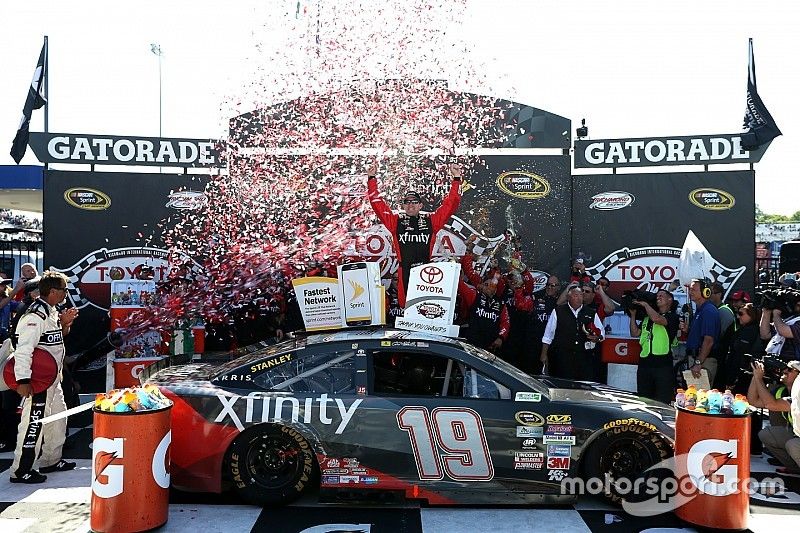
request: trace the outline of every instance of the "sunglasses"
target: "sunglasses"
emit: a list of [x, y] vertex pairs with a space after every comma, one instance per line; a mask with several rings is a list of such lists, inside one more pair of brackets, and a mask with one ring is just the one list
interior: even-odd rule
[[560, 285], [558, 284], [553, 283], [549, 283], [545, 286], [550, 287], [557, 287]]

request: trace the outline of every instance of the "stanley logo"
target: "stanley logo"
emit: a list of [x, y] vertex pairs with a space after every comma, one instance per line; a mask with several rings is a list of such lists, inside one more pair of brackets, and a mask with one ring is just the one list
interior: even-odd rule
[[351, 280], [347, 280], [353, 289], [353, 294], [351, 298], [351, 300], [355, 300], [357, 299], [364, 293], [365, 289], [359, 284], [358, 283]]
[[703, 209], [712, 210], [726, 210], [732, 208], [735, 204], [735, 198], [729, 193], [723, 190], [708, 188], [701, 188], [690, 191], [689, 199], [694, 205]]
[[498, 176], [496, 183], [498, 188], [503, 192], [513, 197], [527, 200], [540, 199], [548, 195], [551, 191], [551, 187], [548, 181], [541, 176], [530, 172], [514, 170], [503, 173]]
[[109, 196], [102, 192], [94, 189], [86, 188], [71, 188], [64, 192], [64, 198], [66, 202], [76, 208], [88, 210], [104, 210], [109, 208], [111, 204], [111, 200]]

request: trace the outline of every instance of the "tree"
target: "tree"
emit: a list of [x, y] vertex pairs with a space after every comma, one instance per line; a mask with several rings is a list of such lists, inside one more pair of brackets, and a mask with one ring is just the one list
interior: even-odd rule
[[800, 211], [797, 211], [793, 214], [789, 216], [776, 214], [767, 214], [756, 204], [755, 213], [756, 223], [785, 223], [800, 222]]

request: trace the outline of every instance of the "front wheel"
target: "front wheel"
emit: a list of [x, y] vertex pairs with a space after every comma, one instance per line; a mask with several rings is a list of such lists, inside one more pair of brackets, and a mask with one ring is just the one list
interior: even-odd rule
[[602, 495], [614, 504], [620, 504], [623, 499], [633, 495], [627, 489], [634, 486], [636, 481], [641, 478], [646, 470], [671, 456], [672, 450], [668, 442], [658, 434], [650, 431], [643, 431], [639, 428], [623, 428], [610, 429], [598, 436], [587, 452], [583, 464], [587, 482], [591, 478], [600, 479], [608, 490]]
[[265, 424], [242, 433], [231, 446], [225, 468], [229, 477], [233, 481], [236, 491], [243, 500], [255, 505], [269, 505], [286, 504], [298, 498], [315, 482], [317, 473], [315, 457], [311, 445], [299, 432], [289, 427]]

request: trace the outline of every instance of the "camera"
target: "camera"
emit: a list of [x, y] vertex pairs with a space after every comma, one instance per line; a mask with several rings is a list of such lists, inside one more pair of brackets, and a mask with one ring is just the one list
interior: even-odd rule
[[762, 290], [756, 293], [756, 297], [760, 299], [760, 304], [762, 308], [769, 310], [780, 310], [785, 315], [790, 315], [795, 313], [795, 308], [800, 300], [800, 291], [794, 289], [784, 288]]
[[645, 312], [644, 308], [640, 305], [633, 303], [635, 301], [642, 301], [648, 303], [654, 310], [657, 306], [656, 299], [656, 293], [638, 289], [636, 290], [626, 290], [623, 292], [623, 296], [621, 300], [621, 304], [624, 312], [629, 314], [631, 310], [635, 310]]
[[[764, 378], [768, 383], [779, 382], [782, 376], [783, 371], [786, 367], [786, 363], [776, 355], [767, 354], [761, 355], [745, 354], [745, 362], [748, 369], [752, 363], [757, 361], [762, 363], [764, 367]], [[743, 374], [752, 374], [751, 370], [745, 370]]]

